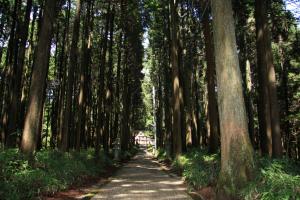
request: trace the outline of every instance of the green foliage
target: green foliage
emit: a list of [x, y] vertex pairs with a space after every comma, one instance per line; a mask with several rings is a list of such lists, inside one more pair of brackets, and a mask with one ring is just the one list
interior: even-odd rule
[[256, 180], [248, 184], [248, 187], [240, 194], [246, 199], [260, 199], [265, 200], [300, 199], [300, 168], [294, 163], [286, 159], [277, 160], [273, 160], [268, 158], [262, 158], [258, 160], [259, 171]]
[[144, 132], [144, 136], [152, 138], [154, 138], [154, 133], [151, 131], [144, 131], [143, 134]]
[[184, 155], [180, 156], [176, 159], [175, 159], [173, 163], [173, 167], [177, 169], [181, 169], [183, 173], [182, 174], [186, 181], [191, 185], [196, 188], [199, 188], [204, 187], [210, 185], [215, 185], [216, 183], [217, 177], [220, 167], [220, 156], [216, 154], [211, 155], [210, 156], [206, 150], [197, 149], [193, 149], [188, 153]]
[[[267, 200], [300, 199], [300, 169], [298, 164], [290, 160], [284, 159], [256, 158], [257, 166], [256, 177], [253, 181], [248, 183], [246, 188], [240, 192], [240, 199], [244, 199], [251, 200], [256, 199]], [[181, 171], [183, 176], [187, 182], [189, 184], [195, 188], [201, 188], [209, 186], [216, 186], [220, 169], [220, 154], [214, 154], [210, 155], [206, 150], [194, 149], [189, 152], [181, 156], [174, 160], [172, 166], [175, 170]], [[160, 159], [165, 159], [165, 151], [159, 150], [156, 155]]]
[[158, 160], [166, 160], [170, 159], [167, 154], [167, 152], [162, 149], [158, 149], [157, 151], [156, 149], [155, 156]]
[[81, 179], [88, 176], [96, 176], [103, 172], [105, 166], [113, 164], [104, 154], [100, 156], [100, 160], [95, 163], [94, 152], [92, 149], [86, 151], [65, 153], [49, 150], [36, 153], [34, 164], [31, 167], [26, 158], [15, 149], [10, 149], [8, 150], [4, 150], [0, 152], [0, 197], [6, 199], [31, 199], [42, 193], [52, 193], [66, 188], [71, 184], [75, 183]]
[[[186, 181], [191, 185], [196, 188], [201, 188], [210, 185], [216, 185], [217, 178], [220, 167], [220, 155], [216, 154], [209, 155], [207, 150], [197, 149], [193, 149], [187, 153], [176, 158], [172, 163], [172, 168], [176, 170], [181, 172]], [[159, 160], [164, 160], [169, 159], [166, 152], [162, 149], [158, 149], [155, 155]]]
[[145, 106], [145, 110], [143, 118], [145, 118], [145, 127], [147, 130], [151, 130], [152, 129], [153, 121], [153, 108], [152, 89], [152, 84], [150, 76], [150, 69], [151, 63], [148, 59], [148, 62], [145, 62], [144, 65], [144, 75], [145, 75], [142, 83], [143, 97], [143, 101]]

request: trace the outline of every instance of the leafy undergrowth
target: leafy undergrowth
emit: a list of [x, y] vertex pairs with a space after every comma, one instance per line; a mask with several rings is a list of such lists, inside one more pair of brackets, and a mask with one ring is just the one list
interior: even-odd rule
[[67, 189], [71, 185], [87, 177], [95, 177], [104, 172], [105, 168], [113, 164], [111, 160], [102, 153], [96, 163], [95, 161], [94, 152], [92, 149], [79, 152], [62, 153], [58, 151], [50, 150], [38, 152], [35, 156], [35, 160], [33, 166], [30, 165], [23, 155], [19, 153], [17, 149], [0, 150], [0, 199], [14, 200], [21, 199], [31, 199], [42, 194], [51, 194], [61, 190]]
[[[290, 160], [286, 159], [257, 158], [256, 160], [257, 164], [256, 179], [248, 184], [244, 190], [240, 191], [239, 198], [249, 200], [257, 199], [266, 200], [300, 199], [300, 165]], [[188, 184], [199, 190], [206, 187], [216, 187], [218, 176], [220, 169], [220, 154], [208, 154], [207, 150], [194, 149], [172, 161], [172, 167], [177, 170], [182, 172], [182, 175]], [[165, 152], [159, 149], [156, 154], [156, 155], [159, 160], [163, 160], [168, 159]]]
[[292, 161], [287, 159], [277, 159], [261, 158], [257, 160], [258, 170], [258, 175], [255, 181], [249, 183], [247, 187], [241, 193], [244, 199], [250, 200], [255, 199], [274, 200], [278, 199], [279, 200], [300, 199], [300, 170], [299, 165]]
[[172, 164], [173, 168], [182, 170], [182, 174], [186, 181], [195, 188], [198, 189], [209, 186], [216, 186], [217, 182], [218, 173], [220, 169], [220, 156], [217, 154], [209, 155], [206, 150], [199, 150], [194, 149], [183, 155], [174, 160]]

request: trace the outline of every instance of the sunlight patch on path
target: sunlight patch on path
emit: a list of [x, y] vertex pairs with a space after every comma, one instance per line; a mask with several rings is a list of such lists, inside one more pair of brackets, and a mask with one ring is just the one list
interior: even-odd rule
[[187, 194], [187, 190], [183, 183], [180, 177], [171, 177], [161, 170], [160, 166], [154, 161], [151, 158], [145, 151], [141, 151], [135, 158], [121, 169], [118, 172], [111, 180], [108, 184], [99, 189], [100, 192], [91, 199], [94, 200], [107, 199], [138, 200], [148, 200], [152, 199], [159, 200], [169, 200], [173, 199], [184, 200], [191, 200], [192, 198]]

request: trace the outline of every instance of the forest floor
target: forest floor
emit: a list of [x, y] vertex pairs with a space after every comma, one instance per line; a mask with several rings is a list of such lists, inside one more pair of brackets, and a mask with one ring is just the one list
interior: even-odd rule
[[49, 200], [72, 199], [90, 199], [94, 200], [103, 199], [141, 199], [145, 200], [150, 199], [162, 200], [169, 199], [190, 200], [191, 198], [188, 193], [187, 187], [181, 177], [169, 173], [167, 169], [160, 164], [142, 147], [138, 154], [134, 158], [119, 169], [114, 173], [115, 169], [107, 176], [112, 175], [112, 178], [102, 178], [95, 183], [90, 184], [88, 183], [83, 187], [71, 189], [67, 191], [58, 193], [53, 197], [46, 199]]

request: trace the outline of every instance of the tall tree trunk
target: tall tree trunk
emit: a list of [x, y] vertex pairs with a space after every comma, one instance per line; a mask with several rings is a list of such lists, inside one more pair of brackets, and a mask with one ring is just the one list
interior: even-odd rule
[[251, 97], [252, 84], [251, 81], [251, 68], [249, 60], [249, 56], [248, 47], [250, 42], [248, 41], [247, 40], [247, 25], [250, 13], [247, 10], [248, 6], [249, 8], [249, 3], [247, 3], [247, 0], [239, 0], [241, 1], [236, 1], [235, 11], [234, 11], [237, 17], [237, 26], [239, 27], [237, 31], [237, 43], [240, 51], [239, 53], [239, 57], [240, 63], [243, 82], [244, 94], [245, 101], [248, 120], [248, 126], [250, 139], [253, 146], [255, 145], [254, 124], [253, 107], [253, 103]]
[[[53, 150], [56, 146], [55, 145], [57, 140], [57, 136], [58, 120], [59, 122], [58, 115], [58, 111], [59, 101], [60, 95], [59, 97], [60, 85], [61, 87], [60, 82], [61, 69], [59, 63], [59, 55], [60, 57], [59, 51], [60, 47], [59, 45], [60, 31], [61, 31], [60, 27], [60, 23], [58, 22], [56, 26], [56, 31], [55, 42], [56, 40], [55, 48], [55, 52], [54, 59], [55, 57], [54, 65], [58, 67], [57, 68], [55, 71], [54, 76], [56, 77], [56, 81], [58, 81], [59, 86], [54, 89], [53, 94], [53, 99], [51, 104], [51, 108], [50, 108], [47, 110], [51, 113], [47, 115], [47, 123], [51, 122], [52, 123], [48, 124], [47, 129], [49, 129], [49, 124], [51, 127], [51, 133], [50, 142], [50, 146]], [[48, 135], [48, 130], [47, 133]]]
[[245, 102], [247, 111], [248, 119], [248, 126], [250, 139], [253, 146], [253, 147], [257, 148], [257, 140], [255, 136], [255, 128], [253, 108], [253, 102], [251, 94], [252, 94], [252, 90], [253, 90], [251, 73], [252, 73], [250, 61], [247, 59], [242, 62], [245, 66], [244, 65], [245, 73], [244, 71], [245, 74], [243, 78], [244, 82], [244, 90]]
[[113, 92], [113, 88], [112, 84], [113, 76], [113, 57], [114, 31], [114, 20], [115, 10], [114, 5], [110, 14], [110, 32], [109, 51], [109, 58], [108, 65], [107, 82], [105, 98], [105, 119], [104, 140], [105, 145], [107, 146], [106, 149], [108, 149], [110, 134], [110, 124], [111, 118], [110, 118], [112, 111], [112, 102], [113, 96], [112, 98]]
[[[104, 139], [105, 139], [104, 132], [104, 121], [105, 119], [104, 114], [105, 114], [104, 110], [105, 90], [105, 73], [106, 63], [107, 45], [109, 30], [110, 14], [110, 10], [111, 2], [109, 1], [106, 14], [105, 31], [103, 41], [103, 45], [102, 52], [100, 60], [99, 80], [98, 97], [98, 117], [97, 122], [98, 120], [97, 130], [98, 140], [102, 139], [103, 147], [105, 152], [108, 153], [108, 145]], [[97, 146], [96, 151], [97, 156], [99, 150]]]
[[114, 128], [113, 135], [114, 133], [113, 140], [114, 141], [118, 138], [119, 134], [119, 122], [120, 104], [120, 92], [121, 74], [121, 68], [122, 56], [122, 52], [123, 44], [122, 46], [123, 33], [121, 32], [119, 37], [118, 52], [117, 70], [116, 85], [115, 94], [116, 94], [114, 99], [115, 111], [114, 126]]
[[21, 103], [22, 81], [22, 76], [24, 67], [25, 57], [26, 44], [28, 35], [28, 31], [32, 4], [32, 0], [28, 0], [27, 3], [25, 16], [23, 22], [19, 22], [18, 39], [20, 42], [15, 56], [16, 62], [14, 71], [12, 79], [10, 91], [11, 96], [9, 104], [8, 123], [8, 127], [7, 134], [9, 135], [7, 139], [7, 147], [15, 147], [16, 144], [17, 132], [20, 127], [21, 130], [22, 126], [20, 116]]
[[191, 128], [192, 122], [192, 104], [191, 100], [192, 86], [191, 88], [192, 82], [192, 64], [191, 51], [195, 50], [190, 48], [188, 49], [187, 50], [187, 55], [185, 56], [186, 58], [184, 64], [184, 72], [182, 72], [183, 76], [183, 86], [184, 108], [186, 109], [182, 110], [185, 112], [184, 125], [185, 123], [185, 140], [186, 146], [190, 146], [192, 143], [192, 126]]
[[180, 87], [179, 68], [178, 45], [179, 40], [178, 23], [178, 1], [176, 0], [170, 0], [170, 5], [171, 25], [170, 29], [171, 33], [171, 54], [172, 76], [172, 89], [173, 93], [172, 97], [173, 119], [172, 129], [173, 135], [173, 154], [175, 157], [179, 156], [182, 152], [182, 146], [181, 123], [181, 104]]
[[291, 126], [289, 117], [290, 113], [289, 85], [289, 80], [288, 73], [290, 68], [290, 64], [284, 49], [283, 39], [282, 35], [279, 35], [279, 43], [280, 65], [282, 70], [281, 77], [281, 81], [280, 85], [281, 89], [281, 97], [283, 104], [283, 108], [282, 112], [283, 116], [283, 125], [284, 139], [285, 137], [284, 143], [286, 151], [288, 156], [291, 157], [290, 141], [291, 135], [291, 130], [290, 126]]
[[[154, 88], [153, 95], [153, 108], [155, 117], [154, 118], [155, 121], [156, 147], [161, 149], [162, 147], [163, 149], [163, 139], [162, 120], [162, 98], [162, 84], [160, 72], [158, 72], [157, 83], [156, 88]], [[161, 66], [160, 62], [159, 64], [158, 62], [158, 66]], [[156, 64], [154, 63], [153, 63], [154, 65]], [[158, 71], [160, 71], [159, 69]]]
[[203, 68], [196, 68], [197, 72], [198, 70], [198, 74], [195, 72], [197, 76], [196, 75], [194, 80], [195, 94], [195, 103], [196, 111], [197, 117], [196, 115], [198, 129], [197, 134], [199, 141], [200, 145], [203, 146], [207, 146], [208, 142], [208, 137], [205, 124], [205, 118], [201, 115], [205, 116], [205, 111], [204, 105], [201, 104], [201, 102], [204, 102], [204, 95], [205, 93], [203, 89], [199, 83], [203, 78], [204, 74], [203, 72], [204, 72]]
[[[179, 76], [180, 90], [179, 96], [181, 97], [180, 100], [180, 104], [181, 132], [181, 140], [182, 152], [185, 153], [187, 152], [187, 136], [188, 138], [187, 132], [188, 124], [186, 123], [188, 115], [187, 111], [186, 110], [186, 103], [187, 105], [185, 94], [187, 90], [187, 88], [185, 80], [186, 73], [190, 73], [186, 71], [185, 67], [186, 59], [186, 48], [184, 42], [186, 39], [186, 35], [184, 29], [185, 17], [179, 17], [179, 15], [184, 15], [184, 3], [177, 0], [177, 7], [176, 11], [178, 23], [178, 49], [177, 54], [178, 52], [178, 66]], [[179, 10], [179, 6], [180, 4], [180, 8]]]
[[57, 144], [60, 149], [62, 149], [63, 142], [64, 128], [64, 120], [65, 102], [66, 82], [67, 77], [66, 75], [67, 69], [66, 69], [68, 57], [67, 53], [66, 53], [69, 48], [69, 40], [67, 36], [68, 36], [69, 32], [70, 19], [71, 5], [71, 0], [68, 0], [68, 6], [64, 23], [65, 28], [64, 29], [62, 40], [61, 52], [59, 62], [59, 78], [60, 86], [58, 108], [58, 118], [57, 122], [58, 130], [58, 135]]
[[33, 62], [34, 54], [34, 50], [36, 47], [36, 41], [34, 38], [35, 34], [36, 36], [36, 30], [35, 32], [36, 27], [36, 23], [38, 15], [38, 6], [34, 4], [33, 9], [32, 17], [31, 21], [30, 34], [28, 39], [28, 43], [29, 45], [26, 51], [26, 55], [28, 59], [26, 63], [26, 67], [24, 71], [23, 77], [22, 90], [21, 104], [20, 119], [21, 129], [22, 129], [24, 124], [26, 111], [26, 108], [28, 100], [29, 90], [31, 78]]
[[219, 123], [217, 103], [216, 96], [215, 73], [216, 68], [215, 64], [214, 53], [213, 41], [211, 28], [209, 16], [209, 10], [207, 9], [205, 10], [205, 5], [209, 4], [208, 3], [207, 1], [202, 1], [202, 10], [204, 10], [203, 20], [202, 20], [204, 36], [205, 38], [205, 53], [207, 64], [207, 70], [206, 74], [207, 82], [208, 102], [208, 106], [209, 136], [210, 134], [209, 141], [209, 152], [212, 153], [216, 153], [218, 149], [219, 145]]
[[163, 147], [163, 141], [164, 135], [162, 126], [163, 114], [163, 107], [162, 90], [162, 80], [161, 76], [159, 76], [157, 94], [157, 104], [158, 102], [157, 109], [157, 119], [156, 123], [157, 127], [158, 137], [157, 136], [158, 141], [157, 146], [162, 149]]
[[[40, 151], [42, 149], [43, 145], [43, 129], [44, 115], [46, 108], [46, 103], [44, 102], [48, 101], [46, 99], [46, 92], [47, 84], [44, 88], [43, 96], [42, 109], [39, 114], [39, 121], [38, 123], [39, 125], [37, 133], [38, 133], [36, 137], [37, 138], [36, 151]], [[48, 61], [48, 66], [49, 64], [49, 58], [47, 59]]]
[[[164, 91], [164, 114], [165, 136], [164, 141], [165, 139], [165, 147], [168, 154], [169, 156], [171, 152], [172, 141], [171, 143], [172, 122], [170, 104], [170, 90], [171, 84], [170, 67], [168, 60], [165, 64], [164, 62], [164, 87], [163, 85]], [[168, 56], [165, 57], [168, 58]]]
[[[124, 152], [128, 150], [129, 146], [129, 132], [130, 126], [129, 128], [130, 109], [131, 97], [129, 91], [130, 91], [129, 80], [129, 76], [128, 57], [127, 59], [129, 49], [128, 44], [129, 43], [125, 44], [124, 64], [123, 71], [123, 87], [122, 102], [123, 108], [122, 112], [121, 125], [121, 148], [122, 152]], [[126, 38], [125, 36], [125, 42], [126, 40], [127, 36]]]
[[[73, 94], [74, 88], [75, 77], [74, 70], [75, 72], [75, 67], [77, 64], [78, 49], [78, 45], [80, 26], [81, 4], [81, 0], [77, 0], [76, 5], [76, 13], [74, 21], [73, 30], [72, 41], [69, 58], [70, 60], [68, 68], [67, 90], [66, 93], [66, 105], [64, 113], [63, 138], [62, 136], [62, 146], [61, 146], [63, 151], [67, 151], [69, 147], [69, 134], [71, 126], [71, 122], [70, 118], [71, 118]], [[76, 150], [79, 150], [80, 146], [80, 145], [76, 146]]]
[[91, 31], [93, 25], [91, 22], [91, 18], [93, 6], [93, 2], [92, 1], [88, 1], [86, 7], [86, 12], [83, 37], [82, 46], [82, 50], [83, 56], [80, 69], [80, 84], [78, 100], [78, 119], [77, 134], [76, 138], [77, 142], [77, 146], [80, 146], [79, 141], [80, 143], [80, 137], [81, 135], [85, 135], [86, 115], [87, 92], [87, 79], [88, 71], [90, 67], [91, 59], [91, 47], [90, 34], [91, 36], [90, 29]]
[[165, 147], [167, 155], [169, 158], [171, 156], [172, 152], [173, 144], [172, 146], [173, 141], [172, 136], [172, 118], [171, 97], [172, 86], [171, 65], [171, 42], [170, 44], [171, 38], [171, 33], [170, 28], [171, 24], [170, 17], [170, 8], [169, 10], [170, 4], [169, 6], [165, 11], [165, 20], [167, 21], [167, 25], [164, 30], [168, 43], [167, 41], [164, 45], [164, 64], [163, 62], [164, 68], [164, 99], [164, 114], [165, 136]]
[[260, 106], [261, 112], [259, 116], [260, 126], [260, 133], [263, 138], [262, 144], [268, 146], [262, 146], [262, 152], [271, 156], [276, 157], [282, 157], [282, 148], [280, 126], [279, 113], [279, 109], [277, 99], [276, 81], [271, 44], [270, 36], [269, 32], [268, 23], [267, 10], [268, 0], [255, 0], [255, 11], [257, 43], [257, 64], [259, 69], [260, 91]]
[[213, 25], [214, 35], [214, 43], [216, 67], [218, 94], [218, 103], [220, 123], [221, 139], [221, 169], [219, 179], [220, 198], [223, 192], [222, 200], [226, 196], [229, 200], [231, 195], [236, 195], [240, 189], [242, 187], [252, 178], [254, 165], [253, 152], [248, 133], [248, 129], [245, 105], [243, 95], [242, 80], [237, 52], [234, 22], [231, 0], [214, 0], [212, 3]]
[[3, 82], [5, 83], [3, 99], [4, 100], [4, 104], [1, 122], [2, 126], [2, 134], [6, 145], [11, 147], [15, 145], [16, 133], [12, 133], [8, 130], [9, 122], [9, 116], [11, 104], [13, 97], [11, 90], [13, 89], [14, 80], [13, 79], [15, 76], [17, 65], [17, 55], [19, 43], [19, 39], [18, 37], [20, 33], [20, 20], [18, 16], [20, 14], [21, 0], [15, 0], [14, 7], [12, 15], [12, 19], [11, 30], [9, 36], [8, 46], [6, 54], [5, 66], [4, 73], [4, 78]]
[[38, 134], [39, 124], [39, 113], [42, 112], [43, 106], [43, 95], [46, 83], [46, 80], [49, 66], [48, 65], [48, 61], [50, 50], [51, 42], [53, 31], [53, 25], [55, 21], [57, 12], [56, 13], [56, 8], [58, 0], [46, 0], [45, 5], [45, 11], [41, 28], [38, 45], [37, 46], [34, 65], [32, 75], [32, 79], [30, 89], [29, 100], [28, 107], [26, 115], [24, 128], [22, 137], [21, 148], [22, 152], [26, 154], [31, 154], [35, 151], [36, 147], [36, 138]]
[[198, 147], [200, 144], [200, 138], [198, 133], [199, 129], [200, 128], [198, 124], [199, 120], [199, 114], [197, 111], [198, 104], [197, 100], [198, 100], [196, 96], [197, 96], [197, 72], [196, 74], [197, 68], [197, 63], [196, 59], [193, 60], [195, 60], [193, 64], [193, 71], [192, 76], [193, 74], [192, 83], [192, 121], [192, 143], [193, 147]]
[[125, 33], [124, 40], [124, 48], [123, 69], [123, 83], [122, 100], [122, 104], [123, 110], [122, 108], [121, 123], [121, 135], [120, 139], [121, 143], [121, 151], [124, 152], [128, 150], [129, 149], [130, 135], [129, 137], [130, 129], [129, 123], [130, 121], [130, 113], [131, 97], [130, 93], [131, 89], [130, 82], [130, 68], [132, 65], [131, 61], [133, 61], [133, 56], [134, 55], [130, 54], [130, 50], [132, 43], [129, 42], [131, 32], [130, 31], [129, 18], [128, 9], [129, 11], [128, 5], [128, 1], [126, 0], [121, 2], [121, 15], [124, 20], [123, 24], [124, 35]]

